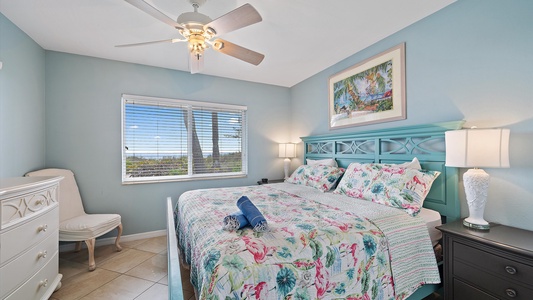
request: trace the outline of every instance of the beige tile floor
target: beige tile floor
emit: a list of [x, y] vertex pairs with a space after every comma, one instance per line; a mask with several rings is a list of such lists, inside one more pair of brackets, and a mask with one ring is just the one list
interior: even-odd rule
[[[86, 248], [79, 252], [61, 252], [59, 259], [59, 272], [63, 275], [61, 288], [52, 295], [51, 300], [88, 299], [148, 300], [163, 300], [168, 299], [167, 272], [167, 244], [165, 236], [120, 243], [124, 249], [120, 252], [115, 251], [114, 245], [106, 245], [95, 248], [95, 258], [97, 267], [95, 271], [89, 272], [87, 267], [88, 261]], [[189, 281], [188, 271], [183, 271], [182, 276], [184, 295], [185, 300], [194, 300], [194, 293]]]

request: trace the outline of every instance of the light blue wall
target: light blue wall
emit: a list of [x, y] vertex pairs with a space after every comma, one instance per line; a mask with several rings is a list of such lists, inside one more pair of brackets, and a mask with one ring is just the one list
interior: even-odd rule
[[[511, 129], [510, 155], [511, 169], [486, 169], [491, 176], [488, 204], [485, 211], [486, 220], [533, 230], [533, 180], [533, 100], [531, 87], [533, 82], [533, 1], [527, 0], [504, 1], [500, 0], [477, 1], [473, 0], [460, 0], [450, 6], [367, 48], [291, 88], [292, 122], [292, 141], [298, 141], [298, 137], [319, 134], [350, 132], [465, 119], [467, 126], [490, 127], [506, 127]], [[407, 120], [334, 130], [328, 130], [328, 94], [327, 85], [328, 77], [338, 72], [402, 42], [406, 43]], [[463, 216], [469, 214], [462, 186], [460, 198]]]
[[[62, 53], [46, 51], [46, 166], [72, 169], [76, 175], [86, 210], [92, 213], [116, 212], [122, 215], [125, 235], [165, 229], [164, 215], [166, 196], [172, 196], [174, 200], [183, 192], [191, 189], [255, 184], [262, 177], [283, 178], [283, 161], [277, 157], [279, 142], [286, 142], [290, 136], [289, 88], [279, 87], [221, 78], [133, 64]], [[244, 105], [248, 105], [249, 174], [246, 179], [211, 180], [131, 185], [121, 185], [121, 93]]]
[[0, 177], [12, 177], [21, 176], [32, 169], [44, 166], [45, 160], [44, 110], [45, 104], [45, 51], [22, 31], [7, 19], [4, 15], [0, 14], [0, 59], [3, 63], [3, 67], [0, 71]]

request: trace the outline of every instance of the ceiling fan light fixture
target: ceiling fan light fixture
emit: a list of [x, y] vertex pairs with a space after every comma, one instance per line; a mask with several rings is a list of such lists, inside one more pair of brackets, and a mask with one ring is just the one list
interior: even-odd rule
[[208, 27], [203, 30], [205, 30], [205, 34], [207, 34], [211, 36], [212, 37], [216, 35], [217, 33], [215, 29], [211, 27]]
[[193, 51], [192, 54], [191, 54], [194, 59], [194, 61], [201, 61], [203, 57], [203, 53], [201, 52], [197, 52]]
[[203, 35], [199, 34], [193, 34], [188, 37], [189, 47], [191, 51], [199, 52], [203, 53], [203, 52], [208, 46], [206, 43], [205, 37]]
[[213, 48], [217, 49], [215, 50], [220, 50], [224, 48], [224, 43], [218, 40], [217, 40], [213, 43], [212, 44]]
[[204, 66], [204, 61], [203, 52], [191, 51], [190, 50], [189, 59], [189, 69], [191, 74], [195, 74], [200, 72], [203, 70]]

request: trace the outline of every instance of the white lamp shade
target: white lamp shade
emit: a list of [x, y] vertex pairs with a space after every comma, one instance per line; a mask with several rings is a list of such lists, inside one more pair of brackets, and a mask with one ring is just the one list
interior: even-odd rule
[[446, 155], [446, 166], [455, 167], [463, 167], [496, 168], [509, 167], [509, 141], [510, 129], [465, 129], [463, 130], [448, 131], [445, 133]]
[[295, 144], [289, 143], [282, 143], [284, 144], [279, 144], [279, 157], [282, 158], [292, 158], [296, 157]]

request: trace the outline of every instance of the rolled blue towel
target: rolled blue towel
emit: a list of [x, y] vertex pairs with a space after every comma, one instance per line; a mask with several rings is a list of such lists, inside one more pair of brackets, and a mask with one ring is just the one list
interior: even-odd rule
[[223, 221], [223, 229], [228, 231], [241, 229], [242, 228], [250, 224], [247, 219], [241, 211], [237, 211], [225, 217]]
[[242, 212], [250, 224], [253, 228], [253, 230], [259, 232], [263, 232], [268, 231], [268, 225], [266, 220], [259, 210], [257, 208], [251, 201], [247, 196], [242, 196], [237, 202], [237, 206]]

